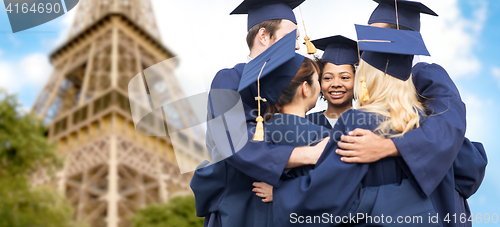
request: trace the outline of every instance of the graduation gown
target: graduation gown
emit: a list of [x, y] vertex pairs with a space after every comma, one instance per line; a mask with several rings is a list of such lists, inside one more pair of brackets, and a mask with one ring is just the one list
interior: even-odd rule
[[453, 164], [453, 166], [455, 173], [456, 190], [466, 199], [473, 195], [478, 189], [481, 184], [484, 177], [487, 163], [487, 157], [484, 148], [482, 144], [477, 142], [471, 142], [469, 139], [465, 138], [464, 142], [458, 154], [456, 159]]
[[[465, 138], [455, 159], [453, 160], [454, 151], [445, 149], [455, 149], [459, 143], [454, 141], [447, 144], [440, 144], [440, 138], [450, 142], [455, 138], [460, 139], [461, 131], [456, 131], [452, 134], [441, 134], [442, 137], [426, 138], [424, 133], [435, 132], [428, 137], [436, 136], [441, 132], [453, 131], [453, 125], [457, 122], [465, 122], [465, 115], [459, 112], [466, 110], [461, 101], [458, 91], [446, 72], [439, 66], [435, 64], [419, 63], [413, 68], [414, 82], [419, 94], [428, 98], [421, 100], [427, 103], [430, 109], [428, 113], [433, 123], [424, 123], [424, 129], [417, 129], [413, 132], [409, 133], [402, 139], [398, 138], [393, 140], [398, 148], [407, 149], [400, 152], [404, 159], [410, 161], [410, 172], [416, 175], [414, 182], [423, 193], [429, 195], [442, 179], [449, 183], [447, 188], [444, 183], [440, 186], [441, 194], [446, 194], [444, 191], [449, 190], [449, 195], [444, 198], [436, 199], [436, 203], [448, 203], [454, 197], [456, 210], [452, 209], [453, 203], [446, 206], [438, 205], [444, 218], [447, 214], [464, 213], [469, 217], [470, 213], [466, 199], [477, 191], [484, 177], [487, 161], [486, 154], [481, 143], [472, 142]], [[327, 127], [331, 127], [323, 112], [316, 112], [306, 116], [311, 122]], [[452, 181], [443, 177], [444, 173], [454, 178], [455, 188], [459, 194], [451, 190]], [[449, 161], [453, 162], [454, 175], [448, 172]], [[436, 154], [434, 149], [430, 148], [439, 143]], [[435, 162], [445, 161], [445, 167]], [[436, 112], [440, 112], [440, 119], [435, 118]], [[411, 151], [407, 142], [414, 146]], [[448, 121], [440, 122], [444, 117]], [[419, 171], [423, 169], [429, 173]], [[425, 151], [417, 153], [420, 149]], [[450, 109], [450, 113], [445, 112]], [[457, 123], [459, 128], [461, 123]]]
[[[446, 215], [465, 213], [470, 213], [464, 197], [472, 195], [477, 189], [482, 181], [486, 163], [484, 148], [479, 144], [474, 145], [464, 137], [466, 126], [466, 114], [465, 105], [462, 101], [458, 90], [446, 71], [440, 66], [436, 64], [419, 63], [412, 68], [413, 79], [417, 92], [424, 97], [423, 101], [429, 109], [428, 116], [420, 127], [409, 132], [402, 137], [392, 139], [413, 177], [413, 181], [423, 194], [431, 198], [435, 207], [439, 214], [439, 219], [444, 226], [459, 226], [460, 223], [442, 222]], [[475, 158], [469, 162], [475, 166], [467, 166], [463, 158]], [[462, 188], [461, 184], [470, 186], [465, 190], [456, 191], [455, 188]], [[461, 179], [457, 181], [459, 185], [455, 184], [455, 179]], [[476, 169], [468, 172], [470, 168]], [[464, 179], [468, 180], [467, 184]]]
[[[396, 219], [399, 215], [422, 216], [422, 220], [427, 221], [428, 214], [435, 214], [435, 210], [430, 199], [423, 196], [412, 186], [404, 170], [406, 167], [401, 157], [387, 158], [371, 164], [351, 164], [340, 161], [340, 156], [335, 153], [341, 135], [345, 135], [356, 128], [375, 130], [379, 121], [378, 116], [374, 114], [351, 109], [342, 114], [332, 132], [330, 140], [325, 149], [315, 168], [305, 175], [292, 179], [284, 180], [279, 187], [273, 189], [273, 207], [274, 223], [276, 227], [289, 226], [292, 221], [298, 221], [297, 216], [308, 217], [317, 217], [326, 214], [334, 217], [355, 216], [359, 213], [370, 215], [389, 215]], [[327, 226], [338, 225], [342, 223], [325, 222], [322, 218], [319, 222], [304, 222], [299, 226], [316, 226], [320, 225]], [[353, 224], [370, 226], [370, 224], [357, 219]], [[429, 226], [439, 226], [436, 224], [422, 222]], [[404, 226], [410, 226], [414, 224], [403, 223]], [[380, 226], [387, 226], [391, 224], [380, 224]], [[415, 223], [416, 227], [423, 223]]]
[[209, 223], [213, 223], [214, 227], [221, 226], [225, 227], [236, 226], [262, 227], [273, 226], [272, 221], [272, 217], [266, 218], [272, 210], [271, 204], [262, 202], [260, 197], [256, 196], [254, 192], [252, 192], [254, 179], [246, 175], [234, 168], [224, 161], [221, 161], [197, 170], [196, 176], [194, 176], [190, 184], [195, 196], [197, 216], [205, 217], [205, 226], [210, 226]]
[[[248, 143], [246, 148], [252, 147], [263, 147], [268, 151], [274, 149], [278, 151], [284, 151], [285, 155], [281, 155], [282, 157], [286, 156], [286, 158], [269, 158], [270, 155], [280, 156], [278, 153], [271, 153], [264, 154], [257, 151], [263, 151], [258, 148], [254, 150], [250, 149], [243, 149], [226, 160], [228, 164], [240, 171], [245, 172], [246, 175], [271, 184], [276, 186], [281, 172], [288, 160], [290, 154], [294, 147], [281, 146], [282, 150], [264, 143]], [[206, 180], [213, 179], [207, 176], [214, 172], [204, 168], [196, 171], [193, 178], [192, 187], [195, 192], [197, 207], [197, 214], [200, 216], [205, 216], [211, 213], [203, 209], [207, 203], [213, 208], [213, 204], [221, 204], [210, 200], [214, 199], [210, 195], [218, 195], [217, 187], [208, 187], [202, 188], [206, 191], [200, 190], [195, 190], [195, 188], [203, 187], [206, 184], [200, 183]], [[231, 69], [220, 71], [214, 80], [212, 88], [216, 87], [221, 88], [227, 87], [236, 91], [237, 87], [236, 79], [238, 81], [244, 66], [238, 65]], [[249, 101], [244, 99], [255, 96], [250, 92], [251, 95], [242, 95], [246, 111], [248, 106]], [[402, 146], [398, 146], [396, 141], [394, 142], [400, 151]], [[423, 186], [423, 188], [432, 188], [432, 184], [429, 186]], [[446, 98], [453, 99], [453, 95], [451, 98], [446, 95], [442, 95]], [[432, 78], [429, 78], [431, 84], [432, 85]], [[420, 177], [425, 182], [425, 177]], [[442, 89], [438, 82], [438, 88]], [[216, 181], [222, 179], [217, 177]], [[241, 166], [236, 164], [241, 162]], [[440, 150], [446, 150], [441, 147]], [[440, 166], [439, 164], [432, 167]], [[435, 185], [436, 179], [433, 180]], [[417, 166], [412, 168], [418, 168], [418, 164]], [[219, 82], [216, 82], [217, 77]], [[290, 153], [286, 154], [287, 150]], [[420, 183], [417, 179], [415, 181]], [[221, 76], [226, 75], [226, 77]], [[247, 220], [243, 218], [242, 220]]]
[[333, 128], [326, 117], [323, 113], [325, 111], [318, 111], [320, 112], [311, 113], [307, 115], [306, 114], [306, 118], [315, 124], [319, 125], [331, 130]]
[[[313, 123], [307, 119], [299, 116], [287, 114], [275, 114], [269, 121], [265, 122], [264, 126], [267, 140], [270, 142], [277, 145], [288, 145], [296, 147], [314, 145], [321, 141], [324, 138], [330, 136], [331, 130]], [[313, 169], [313, 164], [285, 170], [281, 180], [292, 179], [301, 176], [307, 175], [309, 171]]]

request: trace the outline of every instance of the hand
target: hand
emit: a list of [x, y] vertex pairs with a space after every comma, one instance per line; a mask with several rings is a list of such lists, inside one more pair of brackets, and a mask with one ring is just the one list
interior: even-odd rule
[[273, 186], [263, 182], [254, 182], [253, 185], [255, 188], [251, 190], [254, 192], [255, 192], [257, 196], [261, 197], [263, 202], [272, 202], [273, 200]]
[[350, 132], [348, 136], [344, 135], [341, 136], [341, 142], [337, 142], [340, 149], [336, 149], [336, 153], [342, 156], [341, 161], [348, 163], [371, 163], [379, 160], [386, 157], [393, 156], [400, 156], [399, 152], [391, 139], [386, 139], [377, 135], [369, 130], [360, 129], [356, 129]]

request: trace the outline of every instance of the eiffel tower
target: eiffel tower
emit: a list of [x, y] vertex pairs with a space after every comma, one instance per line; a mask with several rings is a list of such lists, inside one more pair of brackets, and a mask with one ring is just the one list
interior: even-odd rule
[[[57, 144], [57, 152], [64, 157], [64, 167], [57, 174], [55, 179], [48, 179], [43, 173], [33, 178], [35, 184], [54, 184], [70, 201], [75, 208], [75, 219], [87, 221], [91, 226], [122, 227], [130, 226], [129, 218], [139, 209], [150, 203], [163, 202], [173, 196], [191, 193], [189, 186], [192, 173], [180, 174], [178, 161], [192, 169], [203, 160], [208, 158], [208, 154], [201, 151], [205, 144], [192, 134], [184, 135], [185, 149], [180, 153], [174, 153], [172, 143], [169, 137], [148, 137], [137, 133], [131, 113], [127, 90], [128, 83], [134, 76], [144, 72], [149, 67], [173, 57], [173, 53], [162, 44], [150, 0], [81, 0], [77, 9], [75, 20], [65, 43], [49, 55], [54, 70], [47, 83], [39, 95], [33, 107], [33, 111], [43, 118], [49, 127], [48, 140]], [[186, 124], [194, 114], [191, 108], [170, 109], [166, 114], [175, 115], [176, 124]], [[170, 99], [183, 93], [175, 76], [171, 74], [168, 79]], [[160, 118], [149, 130], [153, 130], [155, 126], [164, 127], [165, 121]]]

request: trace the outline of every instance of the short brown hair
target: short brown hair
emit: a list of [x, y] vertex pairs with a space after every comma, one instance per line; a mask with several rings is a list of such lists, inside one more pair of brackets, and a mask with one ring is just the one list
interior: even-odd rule
[[267, 109], [265, 116], [266, 121], [270, 120], [276, 113], [280, 113], [283, 105], [287, 104], [292, 102], [299, 87], [305, 81], [312, 86], [313, 82], [313, 76], [315, 72], [318, 73], [319, 71], [318, 64], [317, 66], [316, 62], [306, 57], [305, 57], [303, 62], [300, 68], [290, 83], [286, 87], [276, 103], [272, 105], [268, 104]]
[[255, 38], [261, 28], [265, 28], [266, 31], [269, 35], [271, 39], [275, 36], [276, 32], [280, 27], [280, 26], [282, 19], [274, 19], [265, 21], [253, 26], [248, 32], [246, 39], [249, 49], [252, 49], [254, 41]]
[[[393, 29], [398, 29], [398, 25], [396, 24], [388, 23], [389, 27], [388, 25], [388, 28]], [[413, 30], [407, 27], [400, 25], [399, 24], [399, 29], [402, 30], [404, 30], [413, 31]]]

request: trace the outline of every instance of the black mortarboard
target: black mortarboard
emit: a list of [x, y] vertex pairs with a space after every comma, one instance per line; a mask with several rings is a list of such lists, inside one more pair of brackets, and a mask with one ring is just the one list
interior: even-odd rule
[[336, 65], [342, 65], [346, 64], [353, 65], [358, 63], [359, 59], [357, 47], [357, 42], [355, 41], [340, 35], [336, 35], [338, 36], [333, 36], [315, 40], [311, 42], [319, 49], [324, 51], [322, 58], [323, 61], [329, 62]]
[[237, 8], [233, 10], [230, 14], [248, 14], [248, 31], [255, 25], [264, 21], [275, 19], [286, 19], [291, 21], [296, 24], [297, 24], [296, 18], [292, 10], [306, 0], [276, 0], [272, 1], [260, 0], [244, 0]]
[[398, 79], [405, 81], [409, 78], [411, 73], [413, 56], [416, 55], [423, 55], [430, 56], [420, 33], [416, 31], [399, 30], [393, 29], [359, 25], [355, 25], [357, 33], [358, 39], [359, 50], [364, 52], [360, 57], [366, 62], [376, 68]]
[[373, 12], [367, 24], [378, 23], [383, 23], [398, 24], [411, 29], [415, 31], [420, 31], [420, 13], [423, 13], [435, 16], [439, 16], [435, 12], [420, 2], [416, 1], [397, 0], [397, 6], [398, 16], [396, 16], [396, 11], [395, 0], [373, 0], [379, 4]]

